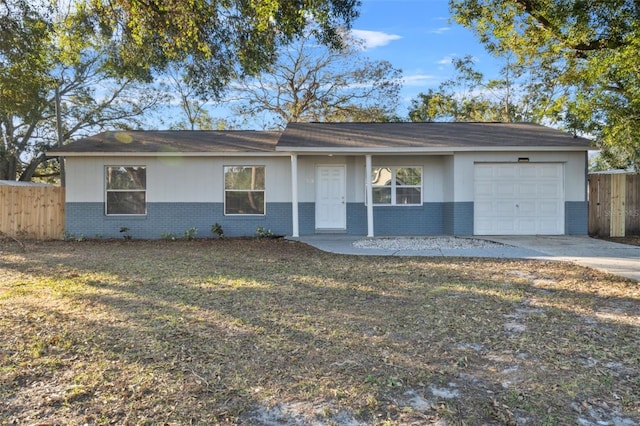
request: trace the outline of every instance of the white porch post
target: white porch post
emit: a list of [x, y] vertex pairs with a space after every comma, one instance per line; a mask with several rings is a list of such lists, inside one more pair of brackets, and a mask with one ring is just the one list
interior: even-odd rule
[[299, 226], [298, 203], [298, 172], [297, 155], [292, 153], [291, 158], [291, 180], [292, 222], [292, 237], [299, 237]]
[[374, 237], [373, 207], [373, 199], [372, 182], [371, 178], [372, 174], [372, 155], [367, 153], [366, 158], [366, 166], [365, 179], [366, 187], [367, 209], [367, 227], [368, 225], [367, 237]]

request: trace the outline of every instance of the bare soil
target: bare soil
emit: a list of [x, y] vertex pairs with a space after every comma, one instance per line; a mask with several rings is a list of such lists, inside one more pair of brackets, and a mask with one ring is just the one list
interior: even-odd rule
[[636, 425], [640, 424], [640, 288], [637, 282], [566, 263], [485, 259], [368, 257], [332, 255], [298, 243], [279, 240], [112, 241], [24, 243], [3, 239], [0, 250], [0, 424], [245, 425]]
[[609, 237], [603, 238], [601, 239], [606, 239], [606, 240], [618, 243], [631, 245], [640, 246], [640, 235], [635, 235], [637, 236], [615, 237]]

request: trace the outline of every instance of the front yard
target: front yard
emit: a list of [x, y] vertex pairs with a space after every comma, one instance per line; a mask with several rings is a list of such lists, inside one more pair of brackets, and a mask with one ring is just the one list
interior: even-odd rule
[[466, 425], [635, 425], [640, 424], [640, 289], [637, 283], [570, 264], [530, 261], [337, 256], [323, 253], [299, 243], [276, 240], [114, 241], [19, 243], [2, 239], [0, 253], [0, 424], [90, 424], [397, 425], [413, 424]]

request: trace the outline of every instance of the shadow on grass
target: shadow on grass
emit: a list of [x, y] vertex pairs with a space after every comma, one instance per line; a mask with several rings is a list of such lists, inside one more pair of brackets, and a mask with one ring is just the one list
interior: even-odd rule
[[[39, 368], [19, 369], [5, 391], [13, 414], [34, 400], [22, 391], [38, 382], [60, 384], [64, 396], [72, 384], [83, 385], [82, 398], [63, 398], [53, 415], [96, 420], [102, 416], [119, 421], [179, 421], [259, 424], [355, 421], [373, 425], [384, 420], [402, 423], [435, 421], [440, 418], [468, 423], [542, 421], [575, 422], [577, 417], [595, 422], [614, 415], [638, 419], [638, 301], [628, 283], [582, 268], [551, 263], [456, 259], [366, 258], [329, 255], [289, 242], [230, 242], [104, 244], [64, 246], [55, 254], [44, 252], [14, 260], [3, 260], [2, 267], [45, 277], [62, 272], [79, 287], [40, 305], [37, 299], [20, 302], [27, 316], [33, 316], [24, 338], [28, 348], [15, 344], [13, 355], [35, 360]], [[37, 358], [30, 352], [43, 335], [50, 343]], [[65, 346], [52, 341], [56, 334], [69, 343]], [[48, 369], [37, 360], [54, 365]], [[25, 377], [23, 370], [36, 372]], [[605, 310], [609, 316], [594, 315]]]

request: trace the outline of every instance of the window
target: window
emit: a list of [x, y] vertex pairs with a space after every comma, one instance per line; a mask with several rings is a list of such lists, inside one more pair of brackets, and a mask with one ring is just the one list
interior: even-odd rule
[[106, 215], [146, 215], [146, 166], [106, 166]]
[[422, 167], [394, 167], [374, 167], [372, 171], [373, 201], [374, 205], [422, 205], [421, 191], [422, 187]]
[[225, 192], [225, 214], [230, 215], [265, 215], [265, 166], [224, 166]]

